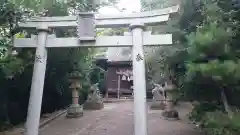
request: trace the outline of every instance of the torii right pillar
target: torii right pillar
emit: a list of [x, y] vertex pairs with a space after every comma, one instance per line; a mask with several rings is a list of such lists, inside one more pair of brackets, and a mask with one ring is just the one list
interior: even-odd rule
[[132, 44], [133, 44], [132, 48], [132, 52], [133, 56], [132, 55], [133, 67], [133, 79], [134, 97], [134, 129], [135, 135], [147, 135], [147, 111], [146, 92], [146, 88], [145, 69], [145, 65], [143, 49], [143, 34], [144, 24], [138, 23], [134, 23], [130, 25], [130, 29], [132, 33]]

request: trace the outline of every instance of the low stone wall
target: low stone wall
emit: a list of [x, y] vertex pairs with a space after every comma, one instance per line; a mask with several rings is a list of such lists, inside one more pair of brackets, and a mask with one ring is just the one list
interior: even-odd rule
[[[66, 108], [65, 110], [61, 110], [54, 112], [50, 114], [47, 114], [43, 115], [42, 119], [41, 117], [41, 121], [39, 127], [40, 129], [44, 127], [44, 126], [48, 124], [59, 117], [65, 114], [66, 114], [67, 110]], [[17, 127], [4, 132], [0, 132], [0, 135], [23, 135], [24, 133], [24, 124], [23, 124], [21, 125], [20, 125]]]

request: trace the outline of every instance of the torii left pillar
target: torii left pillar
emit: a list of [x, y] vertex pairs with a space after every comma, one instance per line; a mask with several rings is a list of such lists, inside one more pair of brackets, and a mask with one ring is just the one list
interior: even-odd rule
[[43, 92], [43, 88], [44, 84], [46, 67], [47, 59], [47, 51], [46, 46], [47, 38], [49, 30], [45, 25], [41, 25], [41, 22], [40, 24], [37, 28], [38, 33], [37, 38], [37, 46], [36, 50], [34, 67], [33, 72], [31, 89], [29, 103], [27, 118], [25, 135], [38, 135], [39, 124], [40, 120], [40, 115], [42, 102]]

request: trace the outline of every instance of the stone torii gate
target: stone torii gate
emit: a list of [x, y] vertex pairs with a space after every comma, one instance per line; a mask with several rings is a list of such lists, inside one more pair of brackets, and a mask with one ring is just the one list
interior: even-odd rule
[[[32, 81], [28, 112], [25, 135], [38, 135], [38, 132], [42, 100], [44, 83], [47, 57], [47, 48], [62, 47], [132, 47], [133, 75], [134, 101], [134, 125], [135, 135], [147, 135], [147, 113], [146, 90], [144, 57], [143, 50], [143, 46], [167, 45], [172, 44], [172, 34], [156, 35], [152, 35], [148, 32], [144, 32], [144, 26], [155, 25], [159, 23], [167, 21], [169, 18], [169, 14], [177, 12], [179, 10], [179, 6], [175, 6], [169, 8], [148, 12], [144, 12], [128, 14], [121, 14], [118, 16], [109, 16], [99, 15], [95, 17], [93, 13], [81, 13], [77, 16], [51, 17], [42, 17], [30, 19], [24, 23], [20, 23], [19, 26], [23, 28], [35, 28], [38, 32], [37, 36], [33, 36], [30, 38], [14, 38], [14, 43], [15, 47], [32, 48], [36, 48], [36, 53]], [[102, 36], [96, 37], [95, 28], [116, 28], [119, 27], [129, 27], [131, 32], [130, 35], [120, 36]], [[58, 38], [54, 35], [49, 35], [48, 30], [53, 27], [56, 28], [63, 27], [78, 28], [78, 37], [70, 37]]]

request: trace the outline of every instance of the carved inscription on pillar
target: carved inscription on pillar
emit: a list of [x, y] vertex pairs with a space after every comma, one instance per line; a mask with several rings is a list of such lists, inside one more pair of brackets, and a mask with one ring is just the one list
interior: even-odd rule
[[36, 54], [35, 59], [35, 63], [39, 63], [37, 62], [42, 63], [43, 63], [44, 57], [40, 56], [42, 55]]
[[139, 54], [137, 54], [136, 59], [138, 61], [142, 61], [143, 59], [143, 57]]

